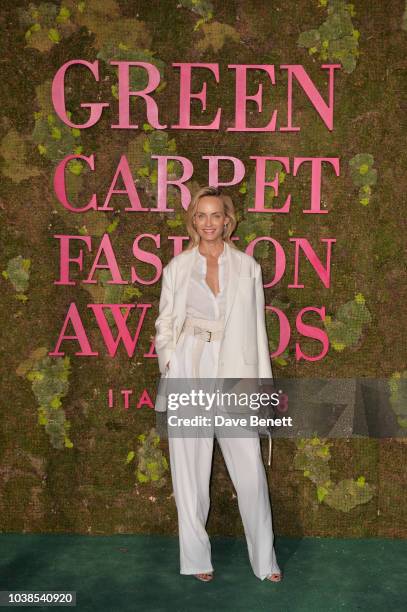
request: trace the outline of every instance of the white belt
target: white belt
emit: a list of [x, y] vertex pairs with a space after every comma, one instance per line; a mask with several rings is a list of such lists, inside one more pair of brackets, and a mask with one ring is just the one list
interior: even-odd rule
[[197, 336], [202, 340], [208, 342], [221, 339], [223, 334], [224, 326], [223, 319], [219, 320], [208, 320], [200, 318], [188, 316], [184, 321], [183, 330], [185, 333]]
[[[205, 342], [211, 342], [223, 339], [224, 323], [223, 319], [217, 320], [207, 320], [202, 318], [186, 316], [182, 330], [183, 333], [196, 337], [199, 342], [197, 342], [194, 348], [192, 356], [192, 363], [193, 377], [199, 378], [199, 367], [200, 361], [205, 344]], [[216, 373], [214, 373], [213, 378], [216, 378]]]

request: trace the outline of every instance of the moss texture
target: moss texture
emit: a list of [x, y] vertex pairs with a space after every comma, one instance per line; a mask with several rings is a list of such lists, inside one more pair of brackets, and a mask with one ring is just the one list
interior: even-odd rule
[[[155, 185], [154, 166], [148, 164], [148, 155], [174, 151], [191, 159], [196, 170], [190, 188], [207, 184], [206, 165], [200, 156], [215, 153], [239, 157], [248, 165], [244, 184], [230, 190], [245, 231], [240, 235], [240, 248], [246, 248], [245, 238], [254, 229], [254, 219], [246, 212], [254, 171], [250, 155], [340, 156], [342, 173], [338, 180], [330, 169], [324, 173], [322, 191], [329, 215], [311, 216], [302, 213], [308, 207], [310, 182], [306, 172], [284, 180], [293, 202], [291, 215], [263, 215], [255, 229], [276, 238], [288, 250], [290, 236], [306, 236], [316, 246], [320, 237], [335, 237], [331, 289], [324, 289], [308, 264], [302, 267], [304, 290], [287, 289], [292, 277], [292, 257], [288, 256], [288, 270], [279, 285], [266, 291], [266, 303], [289, 303], [287, 314], [293, 328], [296, 314], [303, 306], [324, 306], [334, 321], [340, 308], [362, 294], [371, 319], [358, 330], [357, 340], [316, 363], [295, 362], [294, 335], [284, 359], [274, 365], [277, 375], [292, 377], [389, 377], [405, 368], [405, 268], [402, 258], [404, 236], [407, 150], [405, 146], [406, 41], [403, 0], [386, 2], [361, 0], [353, 5], [351, 22], [359, 34], [354, 68], [340, 72], [335, 81], [335, 130], [329, 133], [301, 92], [294, 92], [295, 119], [301, 126], [301, 133], [262, 134], [169, 130], [165, 132], [110, 130], [116, 119], [115, 95], [116, 77], [103, 60], [126, 54], [156, 62], [165, 83], [157, 95], [162, 123], [176, 123], [178, 73], [170, 65], [176, 62], [219, 62], [222, 77], [220, 85], [208, 84], [208, 121], [220, 103], [229, 122], [234, 115], [233, 74], [226, 66], [232, 63], [302, 64], [323, 93], [327, 88], [321, 58], [298, 43], [301, 33], [318, 28], [327, 20], [329, 6], [342, 11], [344, 3], [303, 0], [294, 3], [218, 0], [206, 2], [100, 0], [35, 3], [3, 0], [0, 19], [5, 51], [2, 58], [0, 148], [1, 271], [17, 257], [30, 261], [26, 299], [19, 299], [14, 284], [3, 275], [0, 307], [2, 326], [2, 404], [0, 510], [2, 531], [99, 533], [176, 533], [176, 513], [170, 478], [158, 489], [150, 483], [139, 483], [125, 458], [141, 433], [148, 433], [155, 423], [154, 412], [147, 408], [107, 409], [107, 388], [133, 388], [136, 396], [145, 388], [154, 396], [158, 370], [155, 358], [144, 357], [150, 350], [161, 285], [143, 286], [125, 301], [153, 304], [142, 330], [138, 351], [131, 360], [122, 348], [114, 360], [106, 356], [95, 322], [85, 305], [100, 300], [122, 301], [123, 294], [80, 284], [73, 288], [53, 285], [58, 273], [58, 245], [53, 234], [89, 234], [95, 239], [108, 230], [123, 271], [134, 265], [130, 247], [137, 233], [162, 233], [162, 249], [158, 252], [165, 263], [172, 255], [166, 236], [185, 235], [179, 198], [170, 192], [176, 212], [166, 216], [154, 213], [135, 215], [123, 213], [127, 198], [114, 196], [115, 212], [81, 216], [65, 212], [53, 194], [52, 177], [57, 161], [80, 147], [84, 155], [95, 154], [98, 169], [94, 174], [74, 167], [69, 174], [70, 193], [85, 201], [93, 191], [104, 198], [121, 154], [127, 153], [141, 185], [142, 205], [154, 207]], [[287, 535], [380, 536], [405, 537], [407, 533], [405, 493], [407, 445], [401, 440], [335, 440], [331, 448], [330, 469], [335, 481], [362, 476], [376, 488], [371, 500], [344, 513], [318, 501], [315, 485], [293, 466], [296, 447], [293, 441], [279, 440], [274, 445], [273, 470], [268, 472], [276, 531]], [[94, 349], [101, 357], [84, 359], [65, 346], [71, 365], [69, 389], [61, 401], [73, 447], [56, 449], [38, 419], [39, 406], [28, 379], [19, 376], [19, 367], [38, 347], [53, 347], [70, 302], [76, 301]], [[100, 59], [101, 83], [97, 85], [77, 74], [69, 77], [68, 107], [76, 109], [83, 100], [95, 99], [98, 94], [114, 106], [94, 128], [75, 134], [60, 128], [53, 114], [48, 88], [57, 69], [71, 58]], [[243, 534], [236, 499], [219, 448], [215, 450], [209, 532], [228, 535]], [[360, 154], [369, 155], [378, 176], [367, 201], [363, 203], [350, 161]], [[277, 69], [278, 85], [264, 104], [264, 116], [277, 107], [283, 125], [285, 115], [286, 75]], [[266, 279], [272, 275], [273, 260], [269, 251], [254, 251]], [[152, 267], [137, 262], [138, 275], [151, 279]], [[133, 119], [143, 125], [145, 118], [140, 106]], [[193, 106], [193, 121], [201, 119], [200, 108]], [[164, 439], [159, 448], [169, 456]], [[85, 270], [92, 258], [85, 256]]]

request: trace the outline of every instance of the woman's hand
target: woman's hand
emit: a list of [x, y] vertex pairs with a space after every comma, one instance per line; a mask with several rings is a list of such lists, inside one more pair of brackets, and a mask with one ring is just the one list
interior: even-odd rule
[[[155, 340], [155, 336], [151, 335], [150, 336], [150, 340], [153, 342]], [[168, 370], [170, 365], [170, 361], [168, 361], [166, 365], [166, 370]]]

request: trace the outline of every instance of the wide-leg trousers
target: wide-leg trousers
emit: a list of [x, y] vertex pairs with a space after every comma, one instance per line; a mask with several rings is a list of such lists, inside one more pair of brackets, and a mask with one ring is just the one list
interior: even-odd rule
[[[169, 445], [171, 472], [178, 517], [180, 556], [180, 574], [192, 574], [212, 572], [211, 549], [209, 538], [205, 528], [210, 505], [209, 485], [212, 462], [215, 428], [212, 436], [192, 437], [169, 436]], [[222, 435], [217, 437], [228, 471], [237, 494], [238, 505], [242, 520], [247, 543], [249, 559], [254, 573], [262, 581], [270, 574], [280, 572], [274, 549], [274, 537], [268, 487], [262, 456], [259, 436], [241, 438]]]

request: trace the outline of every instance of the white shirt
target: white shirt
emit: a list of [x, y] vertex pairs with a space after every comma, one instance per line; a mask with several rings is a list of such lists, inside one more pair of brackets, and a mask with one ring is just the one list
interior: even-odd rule
[[223, 318], [225, 313], [227, 277], [227, 260], [224, 246], [223, 251], [218, 258], [219, 293], [215, 296], [206, 281], [207, 267], [207, 258], [201, 254], [198, 248], [196, 262], [191, 273], [187, 294], [186, 309], [187, 316], [216, 320]]
[[[225, 313], [228, 270], [225, 245], [224, 250], [218, 258], [219, 292], [216, 297], [206, 282], [207, 264], [206, 257], [201, 254], [198, 249], [193, 269], [191, 273], [187, 291], [186, 308], [186, 315], [211, 320], [218, 320], [224, 317]], [[192, 335], [181, 332], [176, 348], [171, 357], [168, 378], [193, 378], [192, 363], [192, 356], [197, 343], [202, 341]], [[199, 365], [199, 377], [216, 379], [217, 374], [219, 357], [220, 339], [204, 343]]]

